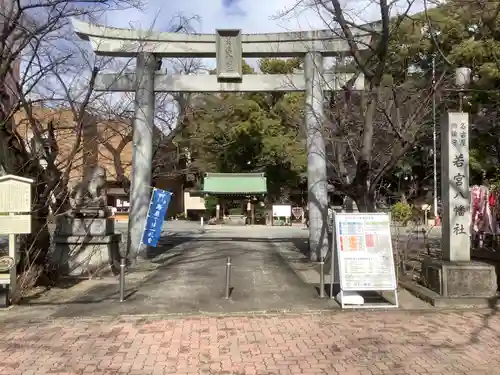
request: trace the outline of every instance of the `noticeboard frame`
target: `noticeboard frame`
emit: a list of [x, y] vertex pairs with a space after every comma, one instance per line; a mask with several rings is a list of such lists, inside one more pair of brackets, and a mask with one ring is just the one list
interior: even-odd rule
[[[334, 212], [333, 216], [332, 251], [332, 263], [331, 268], [332, 272], [337, 271], [338, 275], [338, 280], [336, 283], [332, 274], [330, 298], [333, 298], [333, 284], [340, 284], [340, 301], [342, 309], [350, 308], [353, 309], [376, 309], [399, 308], [398, 289], [398, 284], [393, 251], [390, 223], [390, 215], [386, 213], [340, 213]], [[394, 285], [389, 288], [374, 288], [364, 287], [357, 290], [350, 289], [346, 290], [342, 282], [343, 269], [341, 249], [338, 245], [340, 241], [339, 224], [339, 220], [336, 219], [342, 216], [356, 216], [360, 217], [367, 216], [386, 216], [388, 220], [389, 243], [391, 255], [390, 260], [390, 266]], [[394, 296], [394, 302], [392, 305], [389, 300], [387, 304], [374, 304], [352, 305], [348, 305], [344, 303], [345, 299], [345, 292], [362, 292], [365, 291], [373, 291], [380, 292], [384, 291], [393, 292]], [[334, 254], [336, 259], [334, 263]]]

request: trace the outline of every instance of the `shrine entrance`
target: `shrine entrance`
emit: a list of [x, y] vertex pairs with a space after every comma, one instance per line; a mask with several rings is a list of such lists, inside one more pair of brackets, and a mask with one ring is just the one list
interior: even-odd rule
[[[355, 78], [353, 90], [364, 90], [364, 76], [324, 70], [324, 57], [347, 54], [350, 49], [347, 42], [329, 30], [256, 34], [242, 34], [240, 30], [216, 30], [215, 34], [186, 34], [114, 28], [94, 25], [73, 19], [73, 27], [78, 35], [89, 42], [97, 55], [116, 57], [137, 57], [136, 73], [115, 74], [99, 73], [96, 80], [95, 89], [99, 91], [118, 92], [135, 92], [135, 115], [133, 125], [133, 157], [130, 200], [128, 255], [133, 260], [138, 254], [140, 241], [148, 210], [153, 156], [152, 152], [154, 119], [155, 92], [291, 92], [304, 91], [306, 99], [305, 117], [308, 163], [308, 191], [309, 243], [312, 261], [328, 253], [327, 213], [328, 209], [325, 142], [322, 132], [324, 117], [324, 92], [340, 90]], [[304, 71], [286, 75], [280, 74], [272, 75], [256, 74], [246, 75], [242, 73], [242, 59], [246, 57], [254, 58], [269, 57], [283, 58], [296, 56], [304, 57]], [[167, 74], [158, 71], [162, 58], [215, 58], [217, 62], [217, 75], [189, 75]], [[365, 49], [372, 36], [365, 31], [359, 29], [355, 36], [359, 41], [358, 49]]]
[[267, 182], [264, 173], [206, 173], [204, 177], [202, 190], [198, 194], [204, 196], [210, 203], [206, 209], [208, 224], [216, 224], [242, 226], [249, 224], [262, 223], [262, 216], [259, 208], [264, 205], [263, 199], [267, 193]]

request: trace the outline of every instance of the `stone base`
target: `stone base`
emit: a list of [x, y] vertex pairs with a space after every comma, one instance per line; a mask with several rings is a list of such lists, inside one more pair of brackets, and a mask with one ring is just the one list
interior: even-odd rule
[[495, 266], [486, 263], [473, 261], [463, 262], [454, 262], [432, 259], [426, 259], [422, 265], [421, 278], [423, 286], [443, 297], [454, 298], [472, 297], [479, 298], [487, 298], [494, 297], [497, 292], [497, 280]]
[[246, 216], [242, 215], [228, 215], [228, 216], [224, 218], [224, 223], [225, 225], [244, 226], [246, 225]]
[[496, 297], [443, 297], [431, 290], [420, 285], [412, 280], [400, 280], [399, 285], [408, 291], [413, 295], [437, 308], [496, 308], [498, 305], [498, 298]]
[[115, 230], [115, 221], [111, 218], [74, 218], [65, 216], [57, 217], [55, 235], [58, 236], [103, 236], [112, 235]]
[[111, 269], [113, 274], [118, 274], [121, 255], [120, 250], [121, 234], [113, 234], [102, 236], [66, 236], [56, 235], [54, 239], [55, 249], [52, 260], [54, 264], [63, 276], [82, 276], [91, 277], [107, 271]]

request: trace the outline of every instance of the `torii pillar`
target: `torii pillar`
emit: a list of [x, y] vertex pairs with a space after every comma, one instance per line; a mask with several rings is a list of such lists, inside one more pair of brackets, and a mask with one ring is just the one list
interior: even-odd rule
[[146, 247], [141, 246], [142, 234], [147, 217], [149, 206], [151, 187], [153, 155], [153, 131], [154, 125], [155, 103], [154, 81], [157, 68], [157, 58], [151, 53], [140, 53], [137, 57], [135, 105], [135, 110], [133, 122], [133, 146], [131, 180], [130, 201], [128, 231], [127, 254], [130, 261], [143, 257], [139, 250]]

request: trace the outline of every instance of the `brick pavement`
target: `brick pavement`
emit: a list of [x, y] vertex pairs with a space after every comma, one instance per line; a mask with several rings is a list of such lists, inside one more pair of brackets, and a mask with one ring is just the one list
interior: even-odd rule
[[129, 317], [87, 320], [58, 320], [29, 324], [3, 323], [0, 344], [0, 375], [83, 374], [109, 375], [114, 374], [144, 375], [185, 374], [298, 374], [421, 375], [431, 373], [446, 375], [454, 374], [483, 375], [500, 374], [500, 315], [476, 312], [423, 313], [394, 311], [390, 312], [345, 312], [322, 315], [249, 317], [214, 317], [161, 319]]

